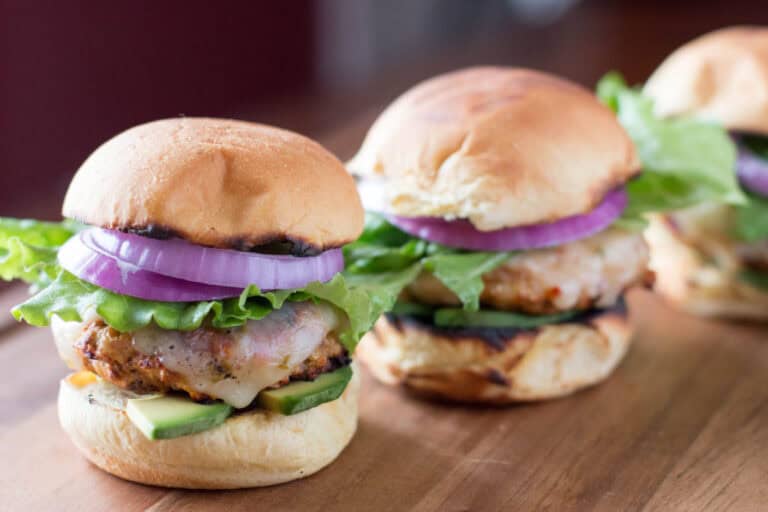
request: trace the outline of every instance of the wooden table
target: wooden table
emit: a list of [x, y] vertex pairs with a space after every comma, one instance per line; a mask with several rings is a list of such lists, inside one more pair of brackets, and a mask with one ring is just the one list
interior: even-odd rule
[[[633, 349], [616, 373], [602, 385], [559, 401], [505, 408], [457, 407], [421, 401], [364, 376], [358, 435], [333, 465], [308, 479], [272, 488], [226, 492], [172, 491], [132, 484], [103, 473], [83, 460], [58, 426], [55, 403], [59, 379], [68, 373], [56, 354], [49, 331], [16, 324], [4, 311], [24, 297], [24, 288], [0, 285], [0, 481], [0, 511], [214, 511], [364, 511], [609, 510], [725, 510], [749, 511], [768, 510], [768, 327], [707, 322], [670, 310], [646, 292], [637, 292], [630, 298], [638, 331]], [[313, 136], [343, 158], [350, 157], [379, 108], [408, 86], [428, 74], [478, 62], [528, 63], [527, 49], [492, 41], [443, 58], [429, 59], [381, 79], [369, 93], [292, 98], [289, 106], [255, 106], [252, 113], [238, 116], [283, 125]], [[604, 47], [621, 54], [624, 46], [593, 45], [602, 60], [585, 60], [591, 67], [565, 53], [567, 63], [537, 55], [539, 67], [552, 68], [590, 84], [612, 62]], [[58, 200], [46, 195], [33, 211], [54, 218]], [[579, 24], [579, 32], [569, 36], [580, 42], [592, 25]], [[646, 56], [645, 68], [658, 61], [658, 56]], [[636, 29], [645, 37], [648, 23], [642, 22]], [[653, 24], [665, 21], [654, 12]]]
[[[276, 487], [246, 491], [214, 492], [171, 491], [128, 483], [99, 471], [82, 459], [58, 426], [55, 403], [58, 380], [67, 372], [56, 355], [49, 332], [0, 320], [0, 460], [0, 511], [64, 511], [299, 510], [306, 511], [495, 510], [720, 510], [759, 511], [768, 507], [768, 331], [756, 325], [733, 325], [704, 321], [672, 311], [647, 292], [635, 292], [630, 301], [638, 330], [632, 351], [616, 373], [602, 385], [559, 401], [505, 408], [457, 407], [425, 402], [364, 377], [359, 427], [355, 439], [332, 466], [307, 479]], [[0, 305], [4, 306], [24, 293], [18, 286], [0, 289]]]

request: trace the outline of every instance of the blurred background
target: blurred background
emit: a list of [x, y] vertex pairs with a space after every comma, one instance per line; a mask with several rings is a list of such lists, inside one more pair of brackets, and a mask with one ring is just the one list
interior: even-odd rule
[[667, 53], [698, 34], [731, 24], [768, 24], [768, 3], [764, 0], [644, 0], [402, 0], [180, 1], [82, 1], [0, 0], [0, 215], [29, 216], [56, 219], [64, 193], [74, 171], [96, 146], [123, 129], [149, 120], [180, 115], [235, 117], [283, 126], [318, 139], [343, 159], [352, 155], [367, 126], [384, 105], [414, 83], [435, 74], [470, 65], [501, 64], [532, 67], [558, 73], [590, 87], [608, 70], [620, 69], [632, 83], [642, 82]]

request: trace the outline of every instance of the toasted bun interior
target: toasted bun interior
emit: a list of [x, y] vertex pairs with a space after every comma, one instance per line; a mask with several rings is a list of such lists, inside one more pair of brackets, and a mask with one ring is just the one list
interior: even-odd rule
[[289, 241], [318, 250], [340, 246], [357, 238], [362, 231], [364, 215], [354, 182], [340, 161], [314, 141], [292, 132], [268, 126], [240, 121], [203, 118], [174, 118], [144, 124], [125, 131], [103, 144], [80, 167], [70, 186], [63, 205], [63, 215], [97, 226], [180, 237], [201, 245], [246, 250], [271, 243]]
[[349, 443], [356, 429], [359, 380], [357, 371], [341, 398], [290, 417], [260, 410], [237, 414], [218, 427], [197, 434], [166, 440], [149, 441], [133, 424], [122, 409], [125, 397], [117, 388], [101, 381], [79, 388], [66, 380], [61, 381], [58, 406], [61, 425], [81, 452], [98, 467], [121, 478], [149, 485], [195, 489], [230, 489], [273, 485], [309, 476], [331, 463]]
[[[479, 230], [495, 230], [506, 227], [547, 222], [590, 211], [600, 202], [608, 191], [623, 184], [640, 169], [633, 144], [612, 112], [583, 87], [546, 73], [523, 69], [480, 66], [438, 76], [415, 86], [390, 105], [372, 126], [359, 152], [348, 164], [349, 171], [361, 177], [365, 203], [375, 202], [391, 213], [413, 217], [422, 216], [469, 219]], [[369, 192], [379, 197], [368, 198]]]

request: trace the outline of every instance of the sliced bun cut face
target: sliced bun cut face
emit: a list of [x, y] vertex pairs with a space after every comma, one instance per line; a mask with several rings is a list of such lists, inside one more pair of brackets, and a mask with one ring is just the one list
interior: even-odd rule
[[316, 142], [292, 132], [268, 126], [241, 121], [205, 118], [176, 118], [152, 122], [131, 128], [103, 144], [81, 165], [70, 186], [63, 205], [63, 215], [92, 225], [162, 237], [177, 236], [200, 245], [248, 250], [271, 244], [288, 242], [315, 251], [338, 247], [357, 238], [362, 231], [364, 215], [354, 182], [340, 161]]
[[680, 116], [693, 116], [722, 124], [729, 130], [768, 135], [768, 27], [731, 27], [706, 34], [684, 45], [672, 53], [651, 76], [644, 88], [644, 92], [654, 100], [657, 114], [663, 117]]
[[100, 381], [79, 387], [63, 379], [60, 385], [58, 408], [61, 425], [84, 456], [101, 469], [124, 479], [148, 485], [193, 489], [233, 489], [273, 485], [309, 476], [331, 463], [349, 443], [356, 429], [359, 379], [356, 371], [341, 398], [289, 417], [258, 409], [234, 415], [219, 426], [196, 434], [170, 439], [153, 441], [146, 438], [129, 419], [124, 410], [125, 394], [110, 384]]
[[358, 153], [346, 166], [359, 177], [364, 203], [397, 215], [412, 217], [466, 218], [482, 231], [549, 222], [591, 211], [610, 190], [622, 185], [640, 169], [634, 146], [610, 109], [601, 104], [589, 90], [550, 74], [524, 69], [479, 66], [435, 77], [415, 86], [392, 103], [374, 123]]

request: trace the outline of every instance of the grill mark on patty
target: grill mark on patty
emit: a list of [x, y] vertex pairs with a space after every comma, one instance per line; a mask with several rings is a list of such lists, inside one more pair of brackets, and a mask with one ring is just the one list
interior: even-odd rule
[[[88, 323], [74, 346], [75, 351], [80, 357], [83, 368], [96, 374], [120, 388], [140, 394], [179, 392], [186, 393], [193, 400], [202, 402], [209, 401], [215, 398], [196, 391], [189, 386], [184, 376], [166, 368], [157, 356], [144, 354], [136, 350], [130, 333], [120, 333], [108, 326], [100, 319]], [[290, 376], [269, 387], [278, 388], [292, 381], [312, 381], [320, 375], [350, 364], [349, 354], [333, 334], [329, 334], [311, 356], [292, 369]], [[226, 361], [228, 345], [225, 341], [227, 331], [214, 331], [215, 337], [212, 343], [212, 353], [216, 356], [210, 366], [212, 373], [222, 380], [234, 378], [230, 367]], [[212, 330], [203, 328], [193, 332], [189, 335], [210, 335]]]

